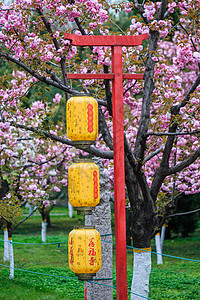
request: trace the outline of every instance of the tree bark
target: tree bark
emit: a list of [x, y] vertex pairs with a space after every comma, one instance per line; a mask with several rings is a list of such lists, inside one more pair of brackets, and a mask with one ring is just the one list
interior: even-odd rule
[[[102, 236], [101, 248], [102, 254], [102, 260], [101, 258], [102, 265], [100, 270], [97, 274], [93, 281], [96, 279], [100, 279], [97, 282], [101, 284], [105, 284], [111, 286], [113, 285], [112, 274], [112, 239], [111, 218], [110, 199], [109, 182], [109, 178], [107, 174], [103, 170], [102, 165], [100, 165], [100, 160], [95, 159], [95, 163], [99, 164], [100, 170], [100, 203], [96, 207], [91, 216], [89, 215], [85, 217], [85, 225], [90, 226], [95, 226], [96, 230], [98, 230]], [[87, 282], [86, 287], [87, 285], [87, 300], [95, 300], [100, 299], [109, 300], [113, 299], [113, 292], [112, 288], [104, 286], [99, 285], [94, 283]]]

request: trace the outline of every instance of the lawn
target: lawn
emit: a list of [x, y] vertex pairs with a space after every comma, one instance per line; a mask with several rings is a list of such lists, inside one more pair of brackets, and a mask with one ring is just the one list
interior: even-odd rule
[[[52, 226], [48, 231], [47, 243], [56, 243], [54, 244], [40, 244], [40, 228], [41, 218], [37, 213], [29, 219], [17, 229], [13, 236], [13, 241], [20, 243], [29, 243], [27, 244], [14, 244], [15, 266], [18, 269], [22, 269], [30, 272], [26, 272], [19, 270], [15, 270], [15, 280], [8, 280], [9, 272], [8, 268], [0, 267], [1, 280], [0, 281], [0, 299], [13, 300], [60, 299], [75, 300], [84, 299], [84, 283], [79, 281], [69, 269], [67, 259], [67, 236], [70, 230], [76, 225], [83, 224], [83, 217], [75, 215], [72, 219], [68, 218], [67, 212], [67, 208], [55, 208], [51, 214]], [[164, 265], [156, 265], [156, 255], [152, 253], [152, 270], [150, 280], [150, 291], [149, 298], [154, 300], [177, 299], [175, 300], [192, 299], [200, 299], [200, 262], [195, 262], [168, 257], [164, 257]], [[166, 240], [164, 244], [164, 253], [174, 256], [200, 260], [200, 227], [195, 233], [186, 238], [179, 238], [172, 240]], [[127, 249], [128, 267], [128, 288], [130, 291], [132, 274], [132, 249]], [[0, 264], [9, 265], [3, 261], [3, 244], [0, 240]], [[152, 251], [155, 251], [154, 242], [152, 242]], [[3, 232], [1, 232], [0, 239], [3, 239]], [[114, 299], [116, 299], [116, 291], [114, 290]], [[112, 275], [115, 279], [115, 268]], [[114, 286], [116, 286], [116, 282], [114, 278]], [[64, 242], [59, 244], [58, 242]]]

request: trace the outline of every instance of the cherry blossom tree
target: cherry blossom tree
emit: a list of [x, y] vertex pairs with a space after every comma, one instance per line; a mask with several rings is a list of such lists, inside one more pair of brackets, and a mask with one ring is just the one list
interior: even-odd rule
[[[25, 221], [38, 209], [42, 216], [42, 227], [41, 234], [43, 242], [46, 242], [46, 230], [49, 213], [55, 203], [50, 198], [51, 193], [60, 191], [59, 186], [67, 184], [65, 168], [68, 168], [68, 161], [65, 159], [67, 151], [69, 159], [70, 155], [66, 146], [58, 147], [57, 143], [51, 141], [34, 138], [29, 132], [11, 125], [12, 122], [4, 121], [11, 116], [2, 109], [2, 118], [0, 124], [0, 139], [1, 143], [0, 166], [1, 166], [0, 173], [1, 184], [0, 191], [0, 218], [3, 222], [4, 234], [4, 260], [10, 260], [10, 278], [14, 278], [14, 260], [12, 240], [12, 234], [15, 229]], [[39, 101], [35, 101], [30, 108], [26, 108], [26, 116], [34, 120], [34, 126], [36, 121], [40, 123], [40, 112], [44, 105]], [[22, 209], [26, 202], [36, 208], [27, 216], [23, 220]], [[14, 84], [16, 78], [26, 76], [21, 72], [17, 73], [13, 73], [13, 80], [12, 84]], [[22, 117], [18, 112], [18, 118]]]
[[[132, 287], [132, 292], [148, 298], [151, 263], [150, 252], [143, 251], [150, 248], [152, 239], [165, 222], [168, 214], [175, 203], [176, 195], [181, 192], [187, 194], [200, 192], [199, 165], [200, 148], [199, 143], [200, 80], [199, 17], [199, 1], [192, 0], [170, 1], [135, 1], [111, 5], [120, 15], [120, 11], [129, 13], [134, 10], [127, 32], [121, 31], [117, 34], [136, 35], [147, 32], [148, 40], [136, 48], [123, 48], [123, 61], [124, 73], [144, 73], [144, 81], [127, 80], [124, 84], [124, 112], [126, 189], [130, 200], [132, 226], [133, 246], [144, 250], [134, 253], [134, 269]], [[109, 15], [109, 6], [106, 1], [88, 0], [55, 0], [18, 0], [7, 6], [2, 3], [0, 12], [1, 38], [0, 57], [9, 63], [13, 73], [1, 77], [3, 84], [0, 91], [2, 124], [32, 136], [40, 143], [48, 144], [52, 150], [52, 140], [58, 145], [55, 151], [65, 153], [63, 160], [70, 160], [72, 156], [91, 154], [102, 158], [103, 163], [112, 183], [113, 177], [112, 104], [112, 86], [109, 80], [101, 81], [88, 80], [76, 82], [67, 80], [67, 73], [91, 73], [110, 72], [111, 58], [110, 47], [79, 48], [72, 46], [68, 40], [64, 39], [64, 33], [68, 32], [80, 35], [96, 34], [111, 35], [110, 27], [115, 23]], [[99, 128], [100, 134], [95, 144], [91, 146], [84, 152], [80, 150], [74, 151], [73, 144], [67, 137], [64, 122], [56, 125], [51, 121], [60, 106], [61, 94], [66, 102], [70, 94], [79, 95], [83, 92], [95, 96], [99, 103]], [[39, 86], [58, 89], [53, 100], [44, 97], [26, 108], [24, 99], [32, 90], [37, 91]], [[28, 176], [23, 173], [20, 177], [25, 186]], [[48, 146], [42, 159], [48, 160]], [[140, 299], [132, 293], [134, 299]], [[66, 151], [62, 152], [63, 147], [67, 147]], [[68, 180], [64, 177], [64, 184]], [[37, 113], [35, 118], [34, 109]]]

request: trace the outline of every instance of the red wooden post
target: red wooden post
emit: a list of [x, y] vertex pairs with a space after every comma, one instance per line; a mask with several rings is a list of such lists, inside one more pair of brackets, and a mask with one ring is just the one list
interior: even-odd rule
[[112, 71], [114, 75], [112, 91], [113, 111], [113, 137], [114, 159], [114, 189], [115, 211], [115, 230], [116, 252], [116, 273], [117, 295], [117, 299], [122, 300], [127, 300], [127, 270], [126, 247], [126, 226], [125, 203], [125, 180], [124, 157], [124, 134], [123, 101], [123, 78], [122, 55], [122, 46], [112, 46]]
[[113, 83], [112, 95], [113, 105], [113, 136], [114, 158], [114, 182], [115, 204], [115, 226], [116, 248], [116, 272], [117, 294], [117, 300], [127, 300], [127, 272], [126, 249], [126, 226], [125, 203], [125, 179], [124, 156], [124, 136], [123, 113], [123, 79], [143, 79], [143, 74], [123, 74], [122, 55], [122, 46], [132, 46], [141, 45], [143, 40], [147, 38], [147, 34], [144, 34], [136, 36], [91, 36], [87, 35], [81, 36], [65, 33], [64, 37], [69, 40], [70, 40], [72, 45], [81, 46], [112, 46], [112, 74], [67, 74], [68, 79], [112, 79]]

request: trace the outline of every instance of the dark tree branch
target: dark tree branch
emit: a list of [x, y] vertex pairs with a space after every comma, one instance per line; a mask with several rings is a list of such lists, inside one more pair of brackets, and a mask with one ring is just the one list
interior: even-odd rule
[[200, 84], [200, 73], [199, 73], [197, 78], [196, 79], [194, 83], [189, 90], [186, 95], [182, 102], [179, 104], [172, 106], [171, 111], [171, 112], [173, 115], [177, 115], [179, 113], [180, 109], [181, 108], [183, 107], [189, 102], [190, 96], [196, 89]]
[[81, 24], [81, 23], [78, 18], [77, 16], [75, 19], [74, 17], [74, 19], [76, 23], [78, 28], [82, 35], [86, 35], [86, 33], [82, 25]]
[[145, 17], [143, 16], [144, 12], [144, 8], [143, 5], [138, 2], [138, 0], [134, 0], [133, 2], [134, 2], [135, 7], [139, 12], [145, 23], [148, 24], [149, 22], [149, 20]]
[[35, 208], [31, 213], [16, 225], [13, 229], [14, 230], [20, 225], [24, 222], [30, 217], [32, 216], [30, 215], [32, 215], [36, 212], [38, 208]]
[[158, 14], [156, 18], [156, 20], [160, 20], [164, 19], [164, 16], [167, 8], [168, 0], [162, 0], [160, 8]]
[[129, 145], [127, 138], [126, 139], [126, 135], [124, 132], [124, 146], [125, 154], [129, 162], [129, 163], [132, 167], [135, 173], [136, 169], [136, 164], [137, 164], [135, 156], [132, 151]]
[[[110, 80], [106, 79], [104, 81], [105, 86], [105, 90], [107, 105], [108, 111], [110, 116], [112, 116], [112, 93], [110, 87]], [[108, 66], [104, 65], [103, 64], [104, 73], [106, 73], [107, 75], [108, 71]]]
[[166, 174], [166, 176], [173, 174], [177, 172], [179, 172], [190, 165], [197, 159], [200, 157], [200, 146], [194, 153], [194, 154], [189, 157], [188, 158], [184, 160], [180, 163], [170, 168], [169, 169]]
[[163, 150], [164, 146], [161, 146], [160, 148], [150, 154], [145, 158], [144, 157], [144, 161], [142, 162], [147, 162], [148, 161], [152, 158], [158, 154]]
[[149, 42], [148, 59], [147, 57], [146, 67], [144, 75], [144, 85], [143, 98], [141, 115], [139, 125], [138, 131], [136, 139], [134, 153], [137, 159], [138, 159], [143, 162], [144, 157], [144, 153], [146, 149], [146, 136], [145, 136], [148, 130], [149, 121], [150, 119], [150, 115], [151, 99], [154, 87], [153, 76], [154, 78], [154, 71], [155, 63], [152, 59], [152, 53], [157, 49], [157, 45], [159, 34], [158, 32], [154, 31], [150, 31]]
[[107, 124], [105, 120], [104, 115], [102, 111], [101, 107], [98, 108], [99, 112], [99, 130], [102, 135], [103, 139], [108, 147], [112, 150], [113, 150], [113, 139], [109, 131]]
[[128, 88], [124, 91], [123, 95], [124, 95], [136, 85], [137, 81], [137, 80], [133, 83], [135, 84], [133, 84]]
[[96, 148], [92, 146], [90, 146], [90, 148], [85, 151], [98, 157], [100, 157], [106, 159], [113, 159], [113, 151], [104, 151]]
[[165, 216], [165, 219], [176, 216], [188, 215], [189, 214], [195, 213], [200, 211], [200, 208], [192, 211], [190, 211], [181, 213], [177, 213]]
[[0, 219], [1, 218], [7, 223], [11, 223], [2, 215], [0, 215]]
[[159, 132], [161, 133], [157, 132], [149, 132], [145, 135], [148, 136], [152, 136], [150, 135], [155, 136], [177, 136], [181, 135], [179, 136], [186, 135], [195, 135], [200, 133], [200, 130], [195, 130], [197, 131], [187, 132]]

